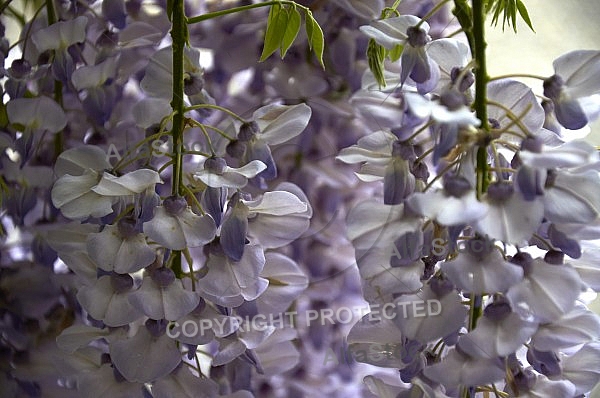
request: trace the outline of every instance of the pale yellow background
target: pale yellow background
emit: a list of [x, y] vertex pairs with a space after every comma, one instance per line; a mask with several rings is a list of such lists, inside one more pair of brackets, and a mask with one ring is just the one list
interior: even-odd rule
[[[536, 33], [532, 32], [524, 23], [518, 23], [518, 34], [514, 34], [513, 29], [507, 28], [503, 33], [501, 27], [488, 29], [488, 69], [491, 76], [507, 73], [530, 73], [548, 76], [553, 74], [552, 61], [561, 55], [575, 49], [589, 49], [600, 50], [600, 0], [522, 0], [528, 9]], [[592, 133], [586, 138], [595, 145], [600, 145], [600, 121], [592, 124]], [[541, 94], [541, 82], [529, 79], [522, 82], [540, 86], [536, 93]]]

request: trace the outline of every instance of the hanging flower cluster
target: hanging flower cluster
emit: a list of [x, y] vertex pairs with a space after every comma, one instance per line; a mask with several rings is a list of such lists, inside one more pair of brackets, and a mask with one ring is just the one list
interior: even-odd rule
[[[600, 160], [596, 148], [571, 134], [585, 135], [600, 112], [600, 51], [572, 51], [554, 60], [554, 73], [532, 88], [519, 80], [488, 77], [480, 49], [484, 39], [475, 34], [476, 13], [501, 13], [507, 2], [490, 0], [486, 10], [479, 1], [432, 1], [336, 0], [329, 2], [152, 2], [108, 0], [88, 3], [47, 1], [28, 19], [8, 2], [0, 7], [22, 24], [16, 43], [1, 24], [0, 52], [3, 101], [0, 110], [1, 261], [0, 265], [0, 396], [123, 397], [264, 397], [299, 396], [466, 397], [580, 397], [600, 382], [600, 319], [586, 307], [585, 294], [600, 290], [599, 252]], [[445, 37], [460, 27], [465, 35]], [[521, 1], [519, 12], [530, 26]]]

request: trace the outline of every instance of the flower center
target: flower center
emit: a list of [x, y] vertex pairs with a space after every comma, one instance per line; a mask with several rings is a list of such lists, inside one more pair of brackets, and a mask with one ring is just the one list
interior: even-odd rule
[[413, 47], [422, 47], [426, 45], [429, 40], [427, 33], [422, 29], [415, 26], [412, 26], [408, 28], [406, 33], [408, 37], [408, 43]]
[[555, 99], [559, 98], [561, 92], [564, 85], [564, 80], [558, 75], [554, 75], [544, 80], [543, 85], [543, 95], [551, 99]]

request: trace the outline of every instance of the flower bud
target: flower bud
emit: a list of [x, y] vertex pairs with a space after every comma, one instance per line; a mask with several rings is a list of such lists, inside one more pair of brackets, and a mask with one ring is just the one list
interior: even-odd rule
[[453, 176], [445, 178], [443, 183], [444, 189], [448, 195], [458, 198], [462, 197], [466, 193], [471, 190], [471, 186], [467, 179], [461, 176]]
[[182, 197], [178, 196], [170, 196], [163, 201], [163, 205], [166, 211], [170, 214], [174, 216], [178, 215], [187, 208], [187, 204], [186, 200]]
[[544, 261], [549, 264], [558, 265], [562, 265], [564, 261], [564, 253], [560, 251], [554, 250], [550, 250], [545, 254]]
[[488, 188], [488, 198], [493, 201], [500, 202], [504, 201], [510, 198], [514, 192], [514, 188], [513, 185], [502, 182], [498, 182], [491, 184]]
[[226, 169], [227, 165], [225, 159], [216, 157], [207, 158], [204, 164], [204, 168], [211, 173], [218, 175], [222, 175]]
[[238, 140], [242, 142], [246, 142], [250, 140], [257, 134], [261, 131], [258, 125], [255, 121], [250, 121], [248, 122], [244, 122], [240, 127], [238, 135]]
[[170, 268], [160, 267], [150, 273], [151, 277], [154, 282], [161, 287], [167, 287], [175, 281], [176, 277], [174, 273]]
[[119, 220], [117, 225], [120, 236], [124, 239], [130, 238], [134, 236], [138, 233], [136, 229], [136, 220], [129, 218], [123, 218]]
[[12, 62], [10, 70], [11, 76], [17, 79], [21, 79], [27, 76], [31, 71], [31, 64], [25, 59], [16, 59]]
[[112, 289], [117, 293], [124, 293], [131, 290], [134, 284], [133, 278], [128, 274], [119, 274], [115, 273], [110, 276], [111, 280], [110, 279]]

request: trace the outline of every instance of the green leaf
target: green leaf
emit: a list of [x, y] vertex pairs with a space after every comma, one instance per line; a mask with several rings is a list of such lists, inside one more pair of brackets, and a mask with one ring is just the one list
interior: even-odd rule
[[317, 21], [314, 18], [310, 10], [305, 10], [305, 27], [308, 39], [309, 46], [313, 51], [322, 67], [324, 68], [323, 58], [324, 46], [324, 37], [323, 32]]
[[285, 32], [287, 23], [288, 15], [286, 10], [282, 8], [280, 4], [276, 4], [271, 7], [268, 17], [263, 49], [259, 62], [263, 62], [279, 48], [282, 39], [281, 39]]
[[529, 28], [534, 32], [535, 32], [527, 10], [525, 6], [522, 2], [521, 0], [516, 0], [516, 5], [519, 13], [522, 18]]
[[367, 58], [369, 67], [380, 87], [385, 87], [386, 85], [384, 74], [384, 62], [386, 51], [384, 47], [378, 44], [374, 39], [370, 39], [368, 44], [367, 51]]
[[281, 39], [280, 51], [280, 55], [282, 59], [286, 56], [285, 55], [295, 40], [299, 32], [301, 23], [301, 16], [295, 7], [286, 10], [287, 14], [287, 23], [285, 31]]
[[390, 50], [389, 51], [388, 56], [389, 54], [389, 59], [393, 62], [395, 62], [399, 60], [401, 55], [403, 51], [403, 46], [399, 44], [395, 46], [394, 47], [394, 48]]

